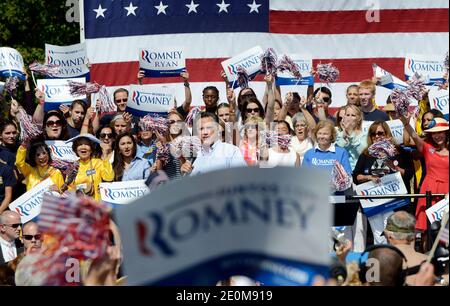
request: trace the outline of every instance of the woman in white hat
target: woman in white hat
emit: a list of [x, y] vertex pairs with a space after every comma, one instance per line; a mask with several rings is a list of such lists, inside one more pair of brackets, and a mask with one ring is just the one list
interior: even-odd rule
[[[445, 194], [449, 192], [449, 126], [448, 121], [442, 118], [434, 118], [425, 131], [426, 135], [426, 139], [421, 139], [409, 124], [410, 114], [406, 117], [402, 116], [399, 118], [403, 123], [409, 134], [413, 138], [418, 150], [423, 156], [425, 160], [426, 170], [426, 174], [419, 193], [423, 193], [428, 192]], [[424, 231], [427, 229], [426, 204], [426, 198], [420, 198], [417, 204], [416, 213], [416, 230]], [[433, 205], [440, 199], [433, 199], [432, 205]]]

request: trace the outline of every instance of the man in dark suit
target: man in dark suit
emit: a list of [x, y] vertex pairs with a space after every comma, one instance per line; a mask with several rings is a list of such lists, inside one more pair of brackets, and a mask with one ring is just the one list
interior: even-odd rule
[[15, 212], [7, 210], [3, 212], [0, 216], [0, 264], [3, 264], [13, 260], [21, 253], [23, 252], [23, 249], [17, 241], [19, 237], [22, 224], [21, 223], [20, 215]]

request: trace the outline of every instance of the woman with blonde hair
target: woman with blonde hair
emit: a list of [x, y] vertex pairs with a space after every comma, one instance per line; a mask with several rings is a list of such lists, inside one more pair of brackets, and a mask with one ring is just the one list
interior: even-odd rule
[[350, 104], [346, 106], [343, 110], [343, 118], [340, 123], [342, 130], [338, 131], [337, 135], [336, 144], [342, 148], [344, 148], [349, 154], [349, 158], [350, 164], [352, 169], [354, 169], [360, 155], [365, 149], [367, 146], [367, 134], [362, 131], [362, 126], [363, 116], [361, 110], [355, 105]]
[[264, 121], [261, 117], [257, 116], [255, 117], [251, 117], [246, 120], [244, 126], [243, 137], [241, 140], [239, 147], [245, 160], [249, 166], [254, 166], [258, 165], [261, 155], [262, 143], [261, 134], [264, 130]]

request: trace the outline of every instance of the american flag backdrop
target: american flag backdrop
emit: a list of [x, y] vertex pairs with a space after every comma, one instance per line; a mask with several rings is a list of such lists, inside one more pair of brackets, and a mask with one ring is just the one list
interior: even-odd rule
[[[272, 47], [280, 54], [293, 53], [310, 54], [314, 60], [313, 65], [332, 61], [341, 71], [340, 80], [331, 86], [335, 97], [333, 106], [343, 105], [346, 86], [372, 77], [372, 62], [404, 80], [404, 58], [407, 53], [441, 55], [443, 60], [449, 44], [449, 0], [249, 0], [84, 0], [84, 20], [82, 24], [88, 57], [92, 64], [91, 71], [92, 79], [108, 86], [124, 86], [137, 83], [138, 53], [140, 48], [175, 46], [183, 46], [187, 57], [187, 68], [190, 74], [194, 105], [201, 105], [201, 89], [208, 85], [217, 85], [221, 91], [221, 101], [226, 100], [225, 87], [220, 77], [221, 62], [257, 45], [265, 49]], [[183, 101], [183, 90], [181, 79], [173, 78], [145, 79], [144, 83], [163, 83], [176, 89], [177, 99]], [[377, 102], [382, 106], [389, 91], [380, 88]], [[263, 89], [263, 84], [257, 80], [250, 85], [260, 93]], [[306, 93], [306, 86], [298, 91]]]

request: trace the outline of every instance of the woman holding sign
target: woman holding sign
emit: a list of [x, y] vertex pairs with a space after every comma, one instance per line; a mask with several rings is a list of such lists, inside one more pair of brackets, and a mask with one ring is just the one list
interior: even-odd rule
[[93, 158], [96, 148], [95, 143], [100, 145], [101, 142], [91, 134], [81, 134], [67, 141], [68, 142], [73, 142], [72, 149], [80, 159], [78, 173], [73, 184], [71, 186], [73, 189], [82, 190], [85, 194], [93, 197], [97, 200], [101, 200], [99, 186], [101, 182], [110, 182], [114, 180], [114, 172], [111, 163], [107, 160], [102, 160], [98, 158]]
[[123, 181], [142, 180], [146, 179], [150, 174], [150, 166], [149, 162], [145, 158], [141, 158], [136, 155], [137, 151], [137, 146], [136, 141], [131, 133], [124, 133], [116, 137], [114, 153], [115, 151], [114, 162], [113, 167], [116, 181]]
[[50, 178], [60, 191], [64, 183], [64, 179], [60, 171], [49, 165], [52, 161], [49, 147], [44, 142], [36, 142], [31, 145], [28, 150], [28, 157], [27, 154], [27, 142], [23, 142], [17, 151], [16, 162], [16, 168], [24, 175], [27, 192], [30, 190], [41, 182], [48, 178]]
[[[371, 181], [377, 184], [380, 183], [380, 178], [386, 175], [400, 172], [405, 186], [409, 193], [410, 181], [413, 175], [413, 169], [412, 162], [408, 154], [394, 143], [394, 138], [387, 123], [383, 121], [376, 121], [369, 127], [367, 141], [367, 147], [359, 157], [353, 172], [353, 182], [358, 185], [366, 182]], [[393, 212], [389, 211], [367, 218], [370, 224], [372, 229], [375, 244], [387, 243], [385, 237], [381, 236], [387, 219]], [[381, 141], [387, 141], [391, 143], [395, 146], [395, 151], [389, 159], [380, 159], [370, 154], [369, 149], [373, 144]]]
[[[426, 140], [422, 139], [414, 130], [410, 125], [409, 121], [411, 114], [408, 113], [407, 117], [401, 115], [400, 119], [403, 123], [408, 133], [413, 139], [419, 152], [424, 156], [426, 168], [426, 174], [419, 193], [424, 193], [427, 191], [434, 193], [441, 193], [445, 194], [449, 192], [449, 126], [448, 121], [442, 118], [435, 118], [428, 124], [428, 128], [423, 131], [426, 133]], [[416, 229], [422, 231], [427, 230], [427, 219], [425, 211], [426, 207], [426, 198], [420, 198], [417, 204], [416, 211]], [[438, 199], [433, 199], [432, 206], [436, 203]]]

